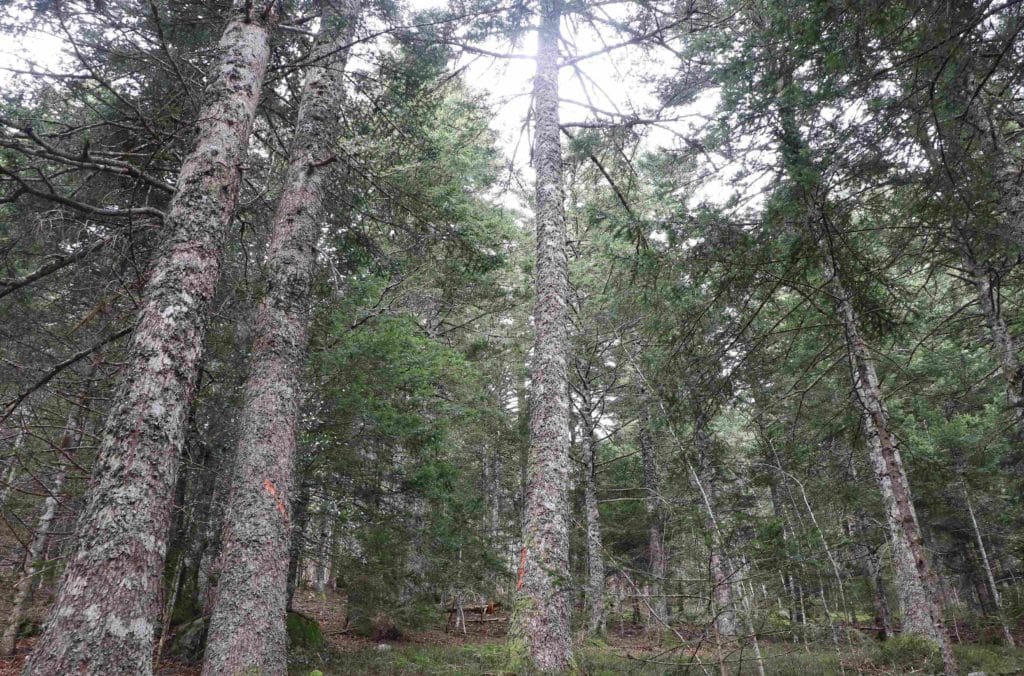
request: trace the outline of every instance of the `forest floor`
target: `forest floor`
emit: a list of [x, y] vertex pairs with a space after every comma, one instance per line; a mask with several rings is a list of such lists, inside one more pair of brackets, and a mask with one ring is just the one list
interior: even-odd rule
[[[345, 630], [344, 598], [331, 592], [321, 595], [306, 590], [296, 595], [295, 610], [319, 623], [325, 640], [319, 649], [291, 652], [290, 676], [358, 674], [508, 674], [509, 656], [505, 641], [509, 613], [502, 611], [489, 615], [467, 614], [466, 633], [452, 631], [446, 613], [440, 613], [435, 627], [404, 633], [400, 640], [382, 641], [352, 636]], [[581, 672], [588, 675], [641, 674], [757, 674], [750, 645], [736, 645], [728, 652], [719, 652], [701, 639], [697, 628], [675, 627], [677, 633], [653, 634], [628, 621], [612, 621], [603, 640], [585, 640], [575, 656]], [[764, 655], [765, 671], [770, 676], [935, 674], [937, 656], [926, 654], [916, 642], [898, 639], [879, 644], [856, 630], [849, 632], [854, 642], [841, 644], [841, 655], [829, 641], [763, 641], [760, 647]], [[955, 647], [963, 673], [1024, 674], [1024, 649], [964, 643]]]
[[[425, 629], [404, 632], [400, 639], [388, 641], [352, 636], [346, 629], [346, 612], [344, 596], [331, 591], [321, 594], [303, 589], [296, 594], [295, 608], [302, 616], [317, 621], [324, 640], [316, 645], [291, 650], [289, 676], [309, 676], [319, 671], [323, 676], [431, 674], [508, 674], [509, 656], [505, 641], [509, 613], [501, 611], [489, 615], [467, 614], [466, 633], [451, 631], [446, 613], [439, 612], [436, 624]], [[585, 641], [576, 653], [580, 672], [590, 675], [634, 674], [721, 674], [723, 664], [729, 674], [757, 674], [750, 645], [739, 645], [724, 655], [702, 641], [696, 628], [675, 627], [683, 642], [673, 632], [661, 637], [625, 620], [610, 622], [606, 639]], [[879, 644], [854, 630], [855, 641], [841, 644], [841, 657], [832, 643], [822, 640], [794, 643], [790, 641], [761, 641], [768, 676], [935, 674], [935, 657], [922, 652], [917, 645], [898, 639]], [[968, 642], [955, 647], [963, 673], [1024, 674], [1024, 650]], [[16, 656], [0, 659], [0, 676], [16, 676], [36, 638], [19, 639]], [[157, 676], [199, 676], [200, 665], [170, 658], [161, 663]], [[960, 636], [965, 640], [978, 638], [961, 626]], [[41, 618], [46, 608], [40, 603], [31, 614]]]

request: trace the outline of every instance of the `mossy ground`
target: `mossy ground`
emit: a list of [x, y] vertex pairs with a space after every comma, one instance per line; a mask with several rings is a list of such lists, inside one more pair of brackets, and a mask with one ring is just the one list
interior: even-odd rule
[[[309, 648], [290, 651], [290, 676], [308, 676], [316, 670], [324, 676], [347, 674], [393, 675], [412, 674], [524, 674], [506, 636], [509, 612], [503, 611], [495, 621], [469, 623], [469, 634], [445, 632], [443, 618], [432, 628], [407, 632], [404, 640], [382, 643], [354, 635], [344, 627], [343, 599], [329, 595], [323, 598], [312, 595], [300, 596], [301, 619], [316, 618], [325, 642], [313, 641]], [[941, 672], [938, 655], [927, 646], [906, 636], [879, 643], [866, 633], [850, 629], [841, 641], [841, 656], [831, 641], [831, 632], [824, 627], [819, 631], [804, 631], [797, 642], [762, 642], [766, 673], [770, 676], [828, 676], [930, 674]], [[662, 637], [646, 633], [642, 627], [623, 622], [610, 624], [607, 637], [577, 641], [576, 658], [579, 674], [608, 676], [622, 674], [652, 675], [721, 673], [718, 653], [705, 643], [701, 644], [698, 627], [680, 628], [680, 635], [669, 633]], [[954, 646], [963, 674], [980, 671], [990, 675], [1024, 674], [1024, 650], [979, 642]], [[728, 673], [736, 675], [758, 674], [750, 645], [737, 645], [723, 655]], [[983, 634], [972, 631], [966, 635], [977, 641]], [[788, 638], [790, 630], [775, 632]], [[680, 645], [679, 636], [686, 637], [687, 643]]]
[[[305, 661], [293, 664], [291, 676], [306, 676], [316, 668], [326, 676], [344, 674], [508, 674], [509, 650], [503, 642], [459, 645], [389, 644], [385, 650], [369, 645], [356, 651], [326, 655], [316, 665]], [[830, 644], [809, 645], [777, 644], [764, 647], [766, 674], [781, 676], [797, 676], [855, 674], [890, 675], [935, 673], [936, 663], [929, 654], [899, 645], [884, 649], [876, 645], [843, 648], [841, 669], [840, 657]], [[657, 654], [667, 649], [638, 651], [620, 646], [590, 642], [578, 648], [577, 658], [581, 673], [589, 675], [645, 674], [703, 674], [702, 663], [710, 673], [721, 673], [713, 655], [704, 653], [699, 660], [687, 657], [688, 651], [673, 651]], [[1024, 673], [1024, 650], [993, 646], [962, 645], [956, 648], [963, 673], [982, 671], [990, 675]], [[757, 674], [751, 652], [731, 655], [728, 670], [730, 674]]]

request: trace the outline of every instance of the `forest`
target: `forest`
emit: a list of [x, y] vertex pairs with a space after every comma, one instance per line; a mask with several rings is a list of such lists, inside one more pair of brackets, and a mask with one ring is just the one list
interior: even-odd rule
[[1009, 0], [0, 0], [0, 675], [326, 676], [332, 674], [1024, 674], [1024, 297], [1024, 1]]

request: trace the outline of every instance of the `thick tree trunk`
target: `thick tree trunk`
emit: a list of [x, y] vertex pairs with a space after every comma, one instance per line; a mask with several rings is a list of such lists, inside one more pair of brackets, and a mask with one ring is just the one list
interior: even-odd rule
[[69, 413], [65, 429], [57, 448], [57, 467], [48, 494], [44, 500], [40, 516], [25, 555], [23, 570], [15, 585], [15, 592], [7, 626], [0, 641], [0, 654], [9, 655], [14, 653], [17, 639], [17, 632], [23, 618], [24, 609], [30, 597], [34, 580], [38, 574], [39, 566], [59, 504], [59, 497], [63, 489], [67, 474], [67, 462], [80, 446], [84, 431], [87, 393], [83, 391], [78, 402]]
[[598, 504], [596, 468], [596, 444], [592, 422], [584, 417], [582, 439], [584, 504], [586, 531], [586, 546], [588, 570], [586, 592], [588, 619], [587, 628], [589, 635], [602, 635], [605, 631], [605, 570]]
[[[665, 594], [665, 582], [667, 570], [667, 551], [665, 545], [665, 527], [667, 520], [660, 493], [660, 475], [653, 440], [650, 433], [650, 418], [645, 408], [641, 410], [639, 425], [638, 440], [642, 456], [645, 503], [649, 526], [648, 546], [651, 582], [650, 587], [652, 622], [664, 628], [669, 620], [667, 598]], [[645, 398], [641, 397], [641, 407], [646, 406]]]
[[295, 433], [300, 401], [300, 375], [308, 343], [309, 323], [309, 293], [315, 261], [317, 229], [323, 217], [324, 167], [336, 159], [332, 151], [344, 96], [344, 65], [360, 10], [358, 0], [324, 2], [321, 32], [312, 66], [305, 82], [283, 191], [279, 200], [267, 256], [268, 291], [258, 307], [230, 502], [223, 537], [219, 580], [204, 661], [203, 674], [236, 674], [255, 670], [265, 674], [285, 673], [287, 641], [285, 625], [290, 534], [290, 513], [296, 443]]
[[187, 415], [193, 398], [210, 305], [219, 275], [219, 260], [228, 226], [235, 210], [247, 145], [270, 53], [269, 38], [278, 17], [272, 3], [263, 14], [249, 3], [241, 3], [219, 42], [220, 57], [211, 74], [207, 102], [198, 116], [196, 149], [184, 161], [165, 225], [167, 241], [147, 281], [120, 388], [102, 435], [88, 501], [79, 523], [77, 549], [68, 564], [47, 626], [25, 668], [25, 674], [151, 674], [154, 630], [179, 460], [184, 440]]
[[573, 662], [570, 629], [571, 593], [569, 587], [569, 525], [568, 520], [569, 414], [567, 366], [567, 304], [568, 280], [561, 148], [560, 143], [558, 72], [561, 0], [542, 0], [534, 94], [537, 251], [534, 318], [536, 335], [531, 368], [532, 398], [530, 409], [530, 439], [527, 492], [525, 502], [525, 541], [520, 560], [512, 640], [523, 644], [531, 667], [540, 671], [565, 671]]

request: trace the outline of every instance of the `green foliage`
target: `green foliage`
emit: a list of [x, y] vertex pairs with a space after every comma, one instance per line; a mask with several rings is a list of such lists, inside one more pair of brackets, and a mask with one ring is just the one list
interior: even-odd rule
[[319, 624], [314, 620], [297, 612], [288, 612], [286, 618], [286, 626], [290, 650], [297, 651], [317, 651], [322, 649], [327, 645]]
[[936, 644], [928, 639], [919, 636], [909, 635], [901, 635], [880, 643], [878, 647], [879, 660], [887, 665], [903, 671], [920, 670], [931, 673], [941, 671], [941, 658]]

